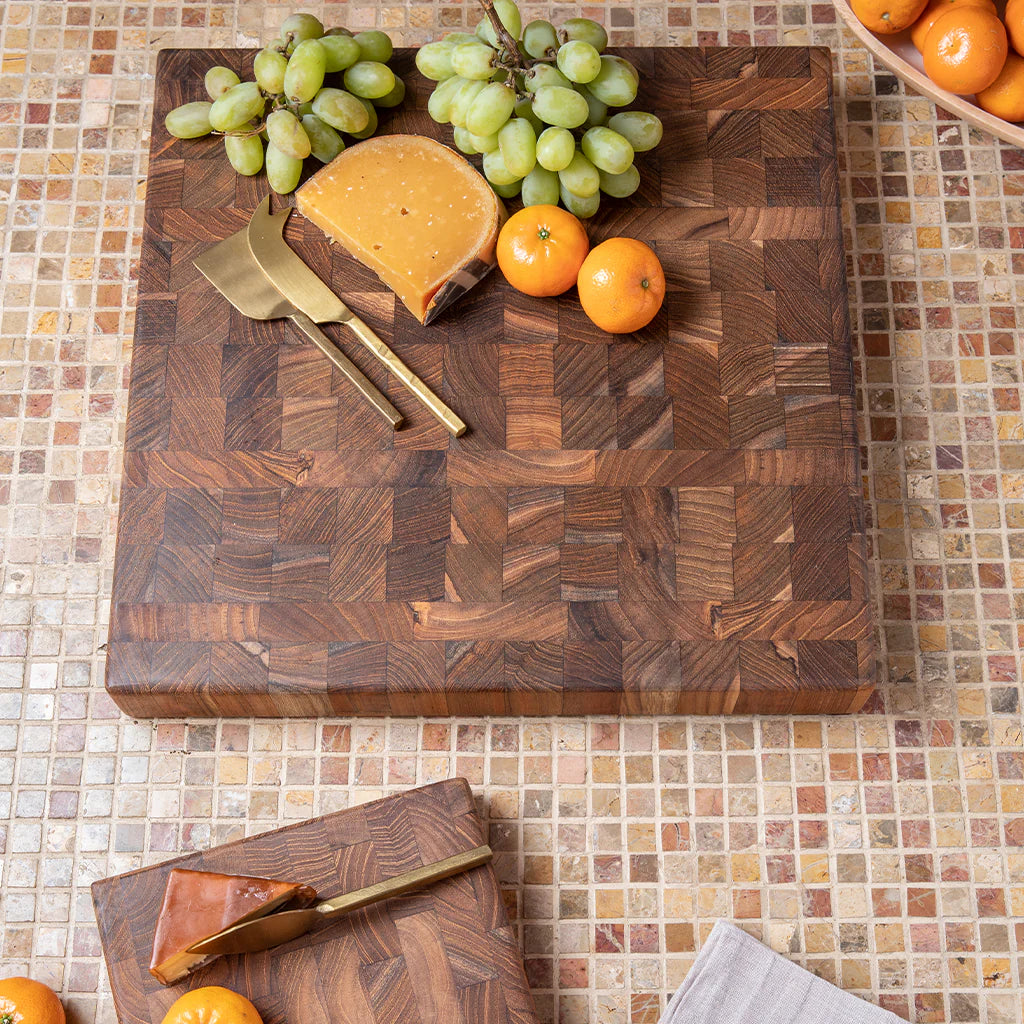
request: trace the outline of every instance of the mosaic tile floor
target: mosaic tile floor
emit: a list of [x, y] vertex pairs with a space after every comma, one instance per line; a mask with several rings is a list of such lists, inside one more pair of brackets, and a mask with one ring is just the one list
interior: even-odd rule
[[[101, 687], [134, 288], [131, 281], [140, 241], [153, 68], [158, 47], [251, 45], [274, 36], [287, 4], [17, 2], [0, 4], [0, 196], [4, 229], [0, 254], [0, 749], [0, 975], [28, 972], [62, 990], [73, 1024], [114, 1021], [87, 885], [103, 875], [456, 773], [470, 778], [488, 818], [544, 1020], [653, 1023], [716, 918], [728, 917], [827, 978], [914, 1021], [1021, 1022], [1024, 976], [1024, 754], [1019, 703], [1024, 606], [1024, 426], [1016, 312], [1024, 298], [1024, 156], [912, 97], [838, 28], [830, 3], [644, 2], [555, 7], [555, 19], [581, 12], [607, 21], [618, 44], [824, 44], [835, 50], [843, 189], [862, 413], [864, 487], [869, 502], [883, 687], [865, 715], [834, 720], [428, 721], [151, 723], [122, 720]], [[470, 2], [378, 6], [357, 2], [306, 6], [354, 29], [378, 25], [411, 44], [476, 18]], [[549, 15], [547, 5], [527, 5], [528, 17]]]

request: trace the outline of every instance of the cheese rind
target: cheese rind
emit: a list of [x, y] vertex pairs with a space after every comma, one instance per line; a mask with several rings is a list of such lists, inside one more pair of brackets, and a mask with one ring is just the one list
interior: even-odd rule
[[315, 890], [300, 884], [256, 877], [228, 875], [174, 868], [170, 873], [155, 931], [150, 973], [165, 985], [172, 984], [212, 958], [206, 955], [186, 952], [189, 947], [227, 928], [268, 914], [289, 900], [297, 899], [301, 905], [310, 904], [316, 897]]
[[436, 141], [420, 136], [396, 135], [370, 138], [344, 151], [296, 192], [297, 209], [376, 274], [395, 293], [422, 324], [427, 322], [493, 268], [496, 237], [505, 216], [504, 206], [482, 176], [464, 158]]

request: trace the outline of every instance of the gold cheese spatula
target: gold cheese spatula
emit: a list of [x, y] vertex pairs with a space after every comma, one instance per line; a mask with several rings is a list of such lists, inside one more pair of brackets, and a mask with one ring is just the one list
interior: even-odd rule
[[258, 320], [289, 318], [302, 332], [346, 377], [373, 408], [395, 428], [401, 425], [403, 417], [377, 388], [319, 328], [308, 316], [288, 301], [268, 279], [251, 253], [247, 239], [247, 228], [243, 228], [206, 251], [194, 261], [195, 265], [229, 302], [245, 316]]
[[283, 227], [292, 209], [284, 208], [274, 214], [270, 213], [270, 195], [259, 204], [247, 229], [248, 244], [253, 257], [267, 277], [285, 298], [315, 323], [337, 322], [349, 328], [358, 339], [428, 410], [453, 436], [460, 437], [468, 429], [460, 417], [429, 389], [422, 379], [412, 372], [366, 323], [335, 295], [288, 245], [283, 238]]
[[391, 878], [302, 909], [275, 911], [266, 916], [233, 926], [189, 947], [187, 953], [215, 956], [261, 951], [292, 940], [308, 932], [319, 922], [335, 918], [373, 903], [416, 890], [489, 862], [493, 856], [490, 847], [486, 845], [407, 871]]

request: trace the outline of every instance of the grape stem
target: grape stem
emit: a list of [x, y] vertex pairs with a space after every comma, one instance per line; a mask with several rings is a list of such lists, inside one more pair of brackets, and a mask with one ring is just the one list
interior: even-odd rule
[[[210, 134], [218, 136], [228, 136], [246, 138], [252, 137], [260, 134], [266, 127], [266, 122], [261, 120], [259, 124], [247, 130], [237, 129], [223, 132], [214, 130]], [[2, 1018], [0, 1018], [0, 1024], [4, 1024]]]
[[505, 27], [495, 9], [493, 0], [478, 0], [490, 21], [501, 46], [513, 59], [513, 66], [519, 73], [525, 73], [528, 68], [516, 41]]

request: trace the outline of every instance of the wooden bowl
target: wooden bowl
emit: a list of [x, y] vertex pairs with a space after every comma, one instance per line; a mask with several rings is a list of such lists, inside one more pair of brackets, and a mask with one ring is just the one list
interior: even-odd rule
[[924, 74], [921, 55], [910, 39], [909, 30], [893, 35], [877, 35], [865, 27], [854, 14], [847, 0], [834, 0], [834, 5], [841, 19], [878, 61], [919, 93], [929, 98], [946, 110], [955, 113], [968, 122], [1009, 143], [1024, 148], [1024, 123], [1012, 123], [986, 112], [975, 103], [973, 97], [959, 96], [938, 87]]

